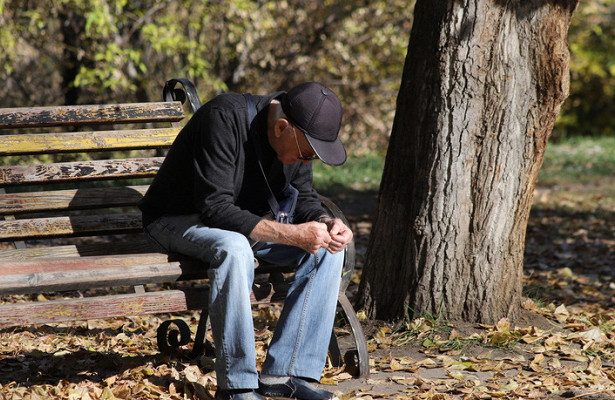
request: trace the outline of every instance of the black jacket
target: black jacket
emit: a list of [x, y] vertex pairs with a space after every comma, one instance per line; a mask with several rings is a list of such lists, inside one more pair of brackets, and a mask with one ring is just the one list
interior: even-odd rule
[[[145, 226], [161, 215], [199, 214], [204, 225], [242, 233], [247, 237], [259, 221], [269, 210], [267, 199], [268, 191], [259, 168], [253, 143], [248, 140], [248, 119], [246, 102], [242, 95], [229, 93], [217, 96], [199, 109], [177, 136], [156, 176], [146, 194], [139, 203]], [[267, 140], [266, 127], [267, 112], [270, 101], [283, 93], [267, 96], [254, 96], [258, 112], [259, 124], [258, 139], [262, 153], [263, 166], [268, 175], [268, 179], [276, 198], [290, 183], [300, 191], [295, 214], [295, 222], [311, 221], [326, 213], [318, 199], [316, 191], [312, 187], [312, 167], [299, 162], [291, 165], [282, 165]]]

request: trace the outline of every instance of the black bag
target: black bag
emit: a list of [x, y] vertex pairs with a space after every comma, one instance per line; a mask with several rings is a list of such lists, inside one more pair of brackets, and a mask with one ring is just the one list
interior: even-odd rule
[[298, 197], [299, 192], [296, 188], [290, 185], [283, 191], [283, 198], [278, 201], [279, 206], [279, 210], [275, 215], [275, 219], [277, 222], [290, 224], [294, 222], [293, 221], [294, 213]]

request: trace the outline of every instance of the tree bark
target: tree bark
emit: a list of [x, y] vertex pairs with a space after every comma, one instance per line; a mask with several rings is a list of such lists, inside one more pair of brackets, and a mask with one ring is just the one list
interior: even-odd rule
[[380, 191], [378, 208], [372, 231], [360, 289], [359, 305], [373, 318], [394, 321], [410, 316], [429, 314], [453, 320], [492, 323], [505, 316], [514, 320], [520, 308], [522, 271], [526, 227], [537, 177], [547, 143], [561, 105], [568, 94], [568, 52], [565, 37], [578, 0], [418, 0]]

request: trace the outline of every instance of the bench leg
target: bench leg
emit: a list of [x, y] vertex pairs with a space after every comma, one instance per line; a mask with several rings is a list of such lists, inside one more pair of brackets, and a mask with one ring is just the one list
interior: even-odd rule
[[340, 293], [338, 299], [338, 303], [341, 308], [340, 312], [342, 313], [344, 318], [350, 326], [352, 335], [354, 340], [354, 348], [347, 349], [343, 354], [334, 331], [332, 335], [329, 347], [329, 352], [331, 360], [334, 366], [341, 366], [344, 364], [358, 367], [358, 377], [365, 378], [369, 376], [369, 357], [366, 340], [361, 326], [353, 307], [347, 297], [344, 293]]
[[[180, 347], [189, 343], [191, 338], [191, 333], [188, 324], [184, 321], [180, 319], [166, 320], [157, 328], [157, 344], [159, 349], [162, 354], [170, 354], [177, 351]], [[172, 325], [177, 329], [171, 329]]]
[[210, 328], [210, 321], [207, 308], [204, 308], [201, 313], [201, 314], [195, 337], [193, 348], [190, 354], [190, 359], [195, 359], [200, 356], [204, 354], [210, 355], [210, 353], [213, 353], [213, 345], [206, 340], [207, 333]]
[[[179, 347], [189, 344], [191, 338], [191, 334], [189, 326], [184, 320], [178, 319], [164, 321], [157, 329], [157, 344], [159, 349], [162, 354], [178, 353]], [[193, 348], [189, 355], [189, 359], [195, 359], [205, 353], [208, 354], [213, 353], [213, 349], [211, 343], [207, 342], [206, 335], [210, 327], [210, 323], [207, 308], [202, 310], [194, 341]]]

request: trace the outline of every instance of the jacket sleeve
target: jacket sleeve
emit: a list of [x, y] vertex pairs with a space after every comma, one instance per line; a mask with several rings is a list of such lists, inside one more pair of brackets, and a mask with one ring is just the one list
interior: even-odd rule
[[248, 128], [242, 125], [247, 123], [241, 114], [242, 109], [234, 111], [212, 107], [206, 112], [202, 112], [197, 127], [193, 130], [194, 138], [193, 160], [194, 166], [194, 207], [200, 211], [202, 221], [206, 226], [239, 232], [247, 237], [261, 218], [254, 214], [235, 205], [235, 175], [238, 168], [238, 163], [243, 162], [241, 138], [241, 131]]

